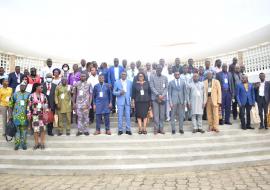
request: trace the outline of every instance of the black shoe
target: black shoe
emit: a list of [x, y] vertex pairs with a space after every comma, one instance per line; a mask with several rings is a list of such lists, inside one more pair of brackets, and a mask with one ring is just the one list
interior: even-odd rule
[[85, 132], [84, 134], [85, 136], [89, 136], [89, 132]]
[[192, 121], [191, 117], [190, 119], [189, 117], [188, 121]]
[[196, 133], [197, 131], [197, 129], [193, 129], [192, 133]]
[[219, 125], [224, 125], [224, 121], [222, 120], [220, 120], [219, 123]]
[[23, 145], [22, 149], [25, 150], [27, 150], [27, 146], [25, 145]]
[[35, 150], [39, 148], [40, 147], [39, 143], [38, 145], [36, 145], [32, 148]]
[[246, 130], [248, 128], [244, 127], [241, 127], [241, 129]]
[[126, 131], [126, 134], [131, 135], [132, 135], [132, 132], [130, 131]]
[[69, 136], [70, 136], [70, 132], [67, 132], [66, 135]]
[[123, 134], [123, 131], [118, 131], [118, 134], [119, 136]]
[[52, 133], [48, 133], [49, 136], [54, 136], [54, 134]]
[[16, 152], [19, 148], [19, 146], [15, 146], [14, 150], [16, 150]]
[[254, 130], [256, 128], [251, 127], [247, 127], [245, 128]]
[[176, 133], [175, 130], [172, 130], [172, 134], [174, 135]]
[[206, 132], [202, 129], [198, 129], [198, 132], [203, 133], [204, 133]]
[[180, 135], [181, 134], [184, 134], [184, 131], [183, 130], [179, 130]]
[[41, 144], [43, 145], [40, 145], [40, 149], [43, 150], [45, 149], [45, 145]]
[[232, 125], [232, 123], [230, 122], [225, 122], [226, 125]]
[[76, 136], [79, 136], [83, 134], [82, 132], [77, 132]]
[[266, 125], [265, 129], [267, 130], [268, 128]]
[[62, 136], [62, 133], [58, 133], [57, 136]]

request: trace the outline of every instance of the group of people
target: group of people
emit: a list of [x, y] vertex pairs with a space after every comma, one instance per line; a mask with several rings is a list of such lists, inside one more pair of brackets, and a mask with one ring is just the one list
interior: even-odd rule
[[[110, 125], [110, 113], [118, 113], [118, 135], [127, 134], [132, 136], [131, 123], [131, 116], [135, 114], [139, 134], [147, 134], [147, 125], [152, 114], [154, 123], [154, 134], [164, 134], [164, 124], [165, 120], [171, 123], [171, 134], [179, 133], [184, 134], [184, 121], [188, 120], [192, 121], [193, 133], [205, 133], [201, 121], [207, 117], [209, 127], [208, 131], [220, 132], [218, 126], [224, 124], [231, 125], [231, 109], [234, 121], [238, 118], [237, 106], [240, 111], [239, 115], [242, 130], [251, 129], [250, 111], [257, 101], [260, 119], [260, 129], [267, 128], [267, 116], [270, 97], [270, 83], [265, 80], [265, 73], [259, 73], [260, 83], [250, 84], [243, 65], [238, 64], [235, 57], [229, 67], [219, 59], [215, 61], [215, 66], [211, 66], [210, 60], [205, 60], [205, 67], [195, 68], [193, 59], [189, 59], [187, 64], [182, 65], [178, 57], [173, 65], [166, 65], [164, 59], [160, 59], [158, 64], [147, 63], [143, 67], [140, 61], [132, 62], [128, 65], [126, 60], [122, 60], [122, 65], [119, 64], [119, 59], [115, 58], [111, 67], [104, 63], [99, 66], [95, 61], [87, 63], [83, 58], [80, 66], [74, 63], [72, 71], [67, 63], [60, 68], [54, 68], [51, 59], [47, 59], [45, 67], [38, 76], [36, 68], [31, 68], [29, 73], [26, 69], [22, 74], [19, 66], [15, 66], [15, 71], [7, 75], [1, 66], [0, 71], [0, 110], [3, 121], [3, 135], [5, 135], [5, 128], [7, 121], [11, 120], [17, 128], [15, 139], [15, 151], [20, 148], [27, 150], [26, 140], [28, 127], [33, 131], [35, 143], [34, 149], [44, 149], [46, 132], [53, 137], [53, 123], [44, 123], [44, 113], [49, 110], [59, 117], [58, 122], [57, 135], [61, 136], [65, 128], [66, 135], [70, 135], [71, 123], [77, 123], [77, 136], [83, 135], [89, 135], [89, 125], [94, 122], [96, 116], [96, 130], [93, 135], [101, 135], [101, 125], [105, 123], [105, 133], [111, 136]], [[176, 130], [176, 121], [180, 123]], [[122, 125], [125, 118], [125, 127]]]

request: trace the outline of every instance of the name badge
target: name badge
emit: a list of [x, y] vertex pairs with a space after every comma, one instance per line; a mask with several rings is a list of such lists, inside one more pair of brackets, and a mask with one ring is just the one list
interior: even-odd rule
[[83, 96], [83, 91], [81, 89], [79, 92], [79, 96]]
[[144, 94], [144, 90], [140, 90], [140, 95], [143, 96]]
[[8, 103], [10, 99], [9, 95], [7, 98], [6, 96], [6, 100]]
[[47, 94], [48, 97], [50, 95], [50, 91], [47, 91], [46, 95]]
[[103, 97], [103, 92], [99, 92], [99, 97]]
[[60, 97], [62, 99], [64, 99], [65, 95], [65, 94], [62, 93]]
[[20, 78], [17, 78], [17, 83], [20, 83]]
[[224, 80], [224, 83], [228, 84], [226, 83], [228, 83], [228, 79], [226, 77]]
[[37, 108], [40, 109], [41, 109], [42, 106], [41, 103], [38, 103]]
[[208, 88], [208, 92], [211, 92], [212, 88]]
[[197, 96], [200, 96], [200, 92], [201, 91], [197, 90]]
[[163, 83], [163, 88], [165, 88], [165, 83]]
[[24, 100], [20, 100], [20, 106], [24, 106], [25, 105], [25, 101]]

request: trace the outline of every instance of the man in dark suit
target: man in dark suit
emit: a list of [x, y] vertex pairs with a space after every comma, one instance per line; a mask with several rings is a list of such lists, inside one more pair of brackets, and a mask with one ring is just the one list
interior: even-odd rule
[[[240, 112], [241, 127], [243, 130], [250, 129], [254, 129], [254, 128], [250, 126], [250, 113], [252, 106], [256, 105], [255, 104], [255, 97], [254, 88], [252, 84], [248, 82], [248, 77], [245, 75], [243, 75], [242, 78], [242, 82], [238, 84], [237, 85], [236, 92], [236, 96], [238, 104], [239, 104]], [[246, 120], [245, 118], [246, 115]]]
[[230, 121], [231, 107], [232, 97], [234, 97], [233, 92], [234, 94], [233, 85], [233, 80], [232, 75], [228, 70], [227, 64], [223, 64], [222, 67], [222, 71], [216, 74], [216, 79], [220, 82], [222, 93], [222, 120], [220, 123], [220, 124], [224, 124], [225, 121], [225, 124], [232, 125], [232, 124]]
[[268, 107], [270, 99], [270, 82], [266, 81], [265, 80], [265, 75], [264, 73], [260, 73], [259, 76], [261, 82], [257, 83], [255, 89], [256, 100], [258, 107], [260, 119], [260, 129], [264, 129], [262, 128], [268, 129], [267, 125], [267, 121]]
[[[53, 83], [52, 82], [52, 78], [53, 80], [52, 74], [48, 73], [46, 76], [45, 81], [43, 84], [43, 92], [46, 96], [48, 100], [48, 105], [50, 110], [54, 113], [55, 113], [56, 104], [55, 103], [55, 92], [57, 85]], [[49, 123], [47, 126], [47, 131], [49, 136], [54, 136], [53, 131], [52, 133], [53, 127], [53, 123]]]
[[[114, 60], [114, 66], [112, 66], [109, 68], [108, 75], [108, 82], [111, 88], [112, 89], [113, 89], [115, 81], [119, 80], [121, 76], [121, 74], [124, 70], [124, 68], [123, 67], [119, 65], [119, 60], [120, 59], [116, 58]], [[116, 111], [115, 103], [116, 99], [116, 97], [117, 96], [113, 95], [112, 102], [112, 112], [115, 113]]]
[[9, 86], [10, 87], [13, 89], [13, 93], [14, 92], [17, 86], [21, 83], [23, 76], [22, 72], [21, 74], [20, 71], [20, 66], [16, 66], [15, 68], [15, 72], [10, 73], [8, 78]]

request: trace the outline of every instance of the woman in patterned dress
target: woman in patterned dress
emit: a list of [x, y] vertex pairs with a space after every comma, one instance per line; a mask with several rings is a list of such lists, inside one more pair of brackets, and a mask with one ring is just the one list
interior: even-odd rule
[[[37, 148], [45, 149], [45, 142], [46, 126], [43, 121], [43, 113], [48, 110], [48, 101], [46, 97], [42, 92], [42, 85], [38, 83], [34, 83], [32, 90], [32, 94], [29, 97], [29, 101], [27, 109], [27, 115], [33, 129], [34, 133], [34, 139], [35, 141], [34, 150], [39, 149]], [[40, 144], [39, 141], [39, 133], [41, 138]]]
[[9, 103], [9, 108], [10, 106], [9, 112], [10, 120], [12, 117], [14, 125], [17, 127], [17, 131], [15, 137], [15, 150], [18, 150], [21, 146], [23, 150], [27, 150], [27, 143], [26, 145], [27, 137], [27, 128], [28, 126], [27, 113], [26, 111], [28, 103], [28, 99], [30, 94], [29, 92], [26, 92], [26, 89], [27, 83], [23, 81], [20, 85], [20, 91], [14, 93]]

